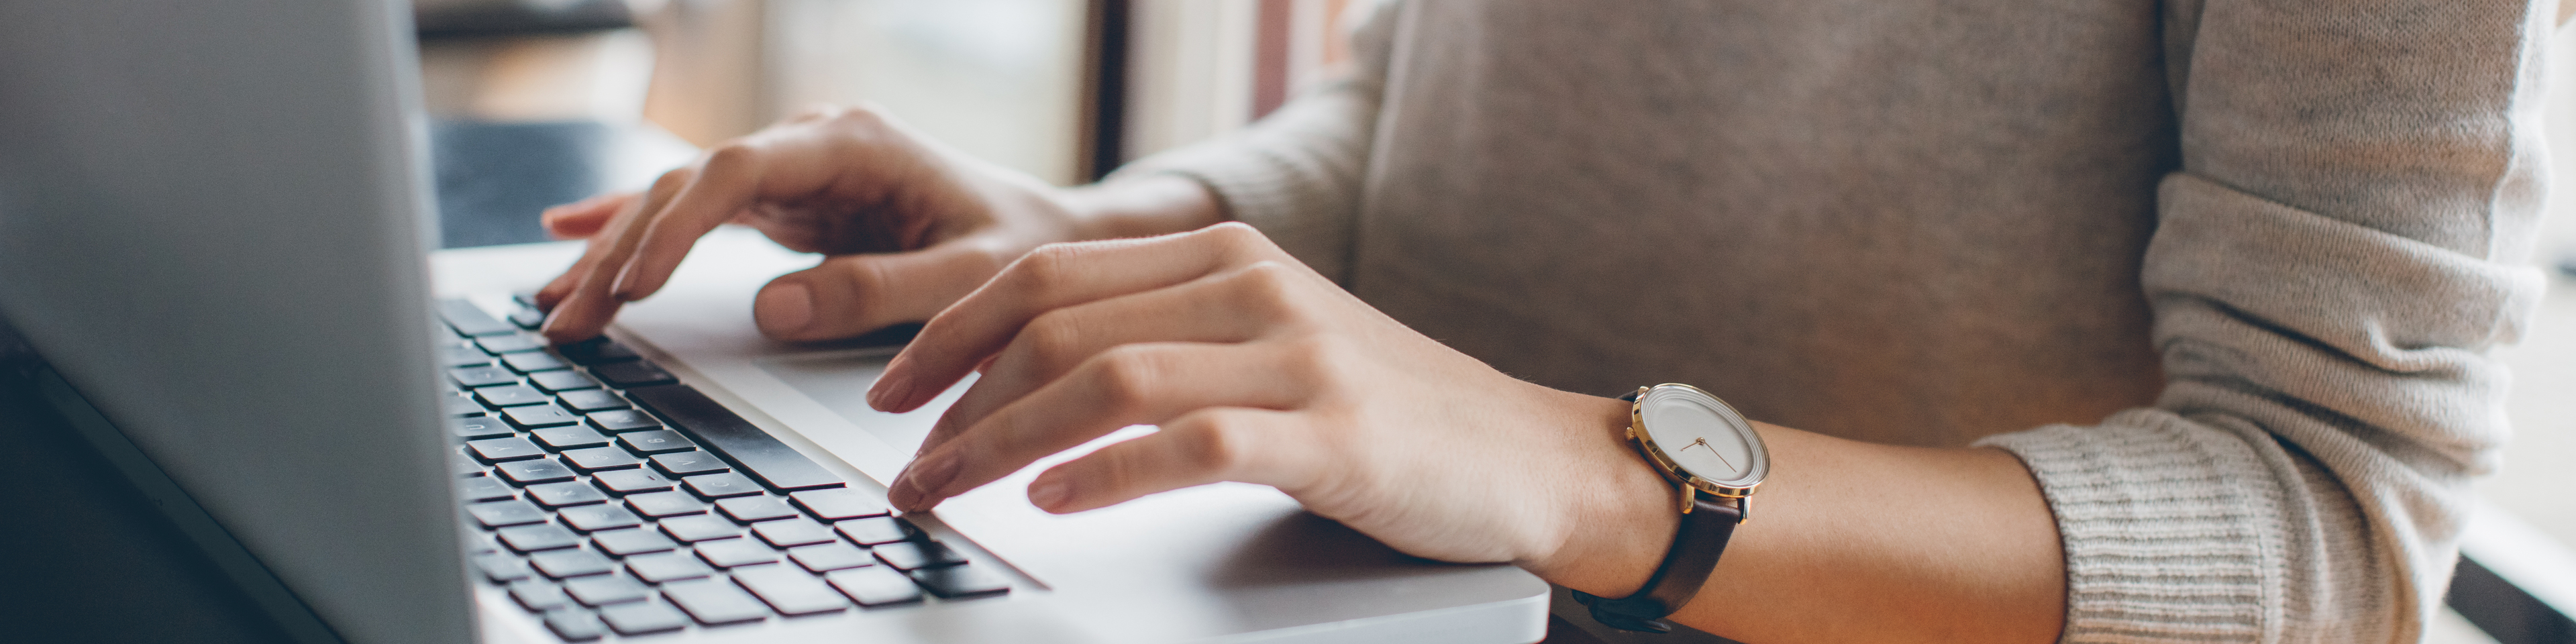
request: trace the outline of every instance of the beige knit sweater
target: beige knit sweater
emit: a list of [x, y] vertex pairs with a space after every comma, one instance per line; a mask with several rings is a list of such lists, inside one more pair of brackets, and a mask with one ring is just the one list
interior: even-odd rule
[[2543, 283], [2522, 263], [2543, 191], [2536, 63], [2549, 21], [2521, 2], [2486, 0], [2092, 0], [1694, 0], [1598, 2], [1492, 0], [1390, 3], [1359, 29], [1357, 73], [1302, 97], [1240, 136], [1147, 159], [1124, 172], [1182, 172], [1212, 186], [1232, 212], [1388, 313], [1507, 372], [1553, 387], [1604, 395], [1663, 381], [1700, 384], [1765, 421], [1859, 439], [1922, 445], [1996, 445], [2018, 454], [2038, 478], [2061, 527], [2069, 573], [2066, 641], [2414, 642], [2448, 582], [2469, 481], [2491, 467], [2507, 430], [2498, 404], [2508, 376], [2485, 353], [2515, 338]]

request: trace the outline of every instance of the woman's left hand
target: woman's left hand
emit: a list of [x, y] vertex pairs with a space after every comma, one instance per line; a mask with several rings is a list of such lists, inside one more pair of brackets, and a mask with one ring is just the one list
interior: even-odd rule
[[1623, 441], [1627, 406], [1619, 401], [1552, 390], [1515, 379], [1401, 325], [1302, 265], [1250, 227], [1231, 223], [1164, 237], [1042, 246], [933, 319], [869, 392], [872, 406], [893, 413], [917, 408], [980, 367], [984, 376], [940, 419], [913, 465], [891, 485], [891, 501], [905, 510], [921, 510], [1126, 425], [1159, 424], [1160, 432], [1107, 447], [1044, 472], [1028, 487], [1031, 503], [1057, 514], [1103, 507], [1154, 493], [1222, 480], [1273, 485], [1315, 511], [1417, 556], [1454, 561], [1512, 561], [1541, 571], [1608, 521], [1650, 542], [1614, 546], [1646, 554], [1632, 577], [1640, 584], [1672, 532], [1672, 492]]

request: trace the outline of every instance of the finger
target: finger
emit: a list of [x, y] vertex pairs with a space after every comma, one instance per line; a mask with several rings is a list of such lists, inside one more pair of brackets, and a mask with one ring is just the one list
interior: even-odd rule
[[1284, 351], [1259, 344], [1156, 343], [1127, 345], [1093, 358], [1067, 376], [1013, 402], [959, 433], [956, 438], [922, 456], [890, 485], [889, 500], [905, 510], [926, 509], [945, 499], [998, 479], [1041, 457], [1068, 449], [1128, 425], [1157, 423], [1190, 411], [1214, 406], [1286, 408], [1305, 397], [1304, 389], [1286, 369], [1274, 368]]
[[754, 303], [754, 318], [764, 335], [787, 341], [813, 341], [855, 336], [893, 324], [926, 320], [997, 273], [1002, 259], [978, 238], [962, 238], [910, 253], [831, 256], [814, 268], [781, 276], [762, 288]]
[[868, 395], [872, 408], [892, 412], [910, 411], [969, 373], [973, 367], [1002, 349], [1032, 318], [1054, 309], [1164, 287], [1195, 279], [1224, 268], [1262, 259], [1287, 259], [1286, 255], [1247, 226], [1230, 222], [1195, 231], [1151, 238], [1058, 244], [1041, 247], [1016, 261], [989, 282], [932, 319], [910, 345], [893, 360]]
[[1105, 447], [1083, 457], [1051, 468], [1034, 479], [1027, 490], [1031, 503], [1048, 512], [1063, 514], [1109, 506], [1154, 493], [1224, 481], [1256, 483], [1288, 489], [1303, 489], [1312, 480], [1316, 465], [1325, 461], [1305, 442], [1293, 438], [1311, 431], [1296, 413], [1271, 410], [1221, 407], [1196, 411], [1164, 424], [1157, 433]]
[[[625, 200], [602, 225], [602, 230], [588, 236], [589, 241], [581, 257], [569, 268], [538, 291], [535, 296], [539, 310], [550, 312], [577, 287], [587, 274], [597, 266], [612, 244], [625, 221], [638, 216], [644, 204], [650, 200], [649, 191], [645, 197]], [[656, 188], [668, 181], [675, 181], [669, 172], [656, 180]]]
[[591, 237], [602, 229], [638, 195], [630, 191], [598, 195], [571, 203], [548, 208], [541, 212], [541, 224], [552, 238], [559, 239], [578, 239]]
[[[698, 164], [699, 178], [677, 194], [653, 220], [632, 257], [621, 266], [613, 290], [619, 300], [632, 301], [650, 295], [662, 287], [700, 237], [766, 201], [793, 201], [828, 190], [838, 181], [889, 189], [910, 179], [892, 176], [850, 176], [850, 172], [885, 172], [881, 158], [890, 153], [862, 138], [856, 158], [848, 145], [854, 138], [820, 132], [828, 123], [812, 121], [762, 131], [710, 151]], [[860, 194], [839, 196], [851, 202], [864, 204], [875, 197]]]
[[661, 207], [696, 179], [695, 169], [683, 168], [666, 173], [656, 180], [644, 199], [635, 201], [598, 236], [593, 238], [582, 259], [555, 284], [540, 292], [541, 303], [550, 292], [557, 294], [540, 331], [549, 341], [560, 344], [585, 340], [599, 335], [622, 303], [609, 294], [618, 268], [632, 252], [650, 220]]

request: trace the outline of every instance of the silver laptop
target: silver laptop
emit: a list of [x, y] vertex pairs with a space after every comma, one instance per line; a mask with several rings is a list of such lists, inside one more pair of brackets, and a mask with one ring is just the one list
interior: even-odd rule
[[531, 343], [518, 293], [562, 269], [578, 249], [564, 243], [429, 253], [429, 210], [407, 13], [387, 1], [194, 3], [64, 0], [0, 4], [0, 312], [46, 358], [45, 395], [288, 632], [306, 642], [550, 642], [563, 640], [970, 642], [1533, 642], [1543, 637], [1549, 587], [1510, 566], [1444, 564], [1405, 557], [1256, 485], [1206, 485], [1068, 517], [1030, 508], [1022, 491], [1031, 470], [916, 516], [884, 512], [881, 483], [899, 471], [941, 405], [903, 416], [874, 413], [858, 401], [893, 346], [869, 340], [822, 347], [773, 345], [752, 329], [748, 299], [761, 280], [812, 262], [737, 230], [711, 236], [665, 292], [630, 309], [602, 343], [554, 348]]

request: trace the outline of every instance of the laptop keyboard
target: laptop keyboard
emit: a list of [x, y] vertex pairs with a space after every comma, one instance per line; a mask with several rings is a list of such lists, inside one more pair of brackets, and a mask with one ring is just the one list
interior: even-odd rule
[[622, 345], [604, 338], [574, 345], [548, 346], [532, 331], [543, 319], [522, 300], [508, 315], [497, 318], [464, 300], [443, 300], [436, 308], [456, 339], [437, 348], [454, 395], [446, 399], [447, 426], [461, 442], [455, 460], [459, 498], [470, 525], [469, 556], [478, 577], [498, 586], [568, 642], [649, 633], [1006, 594], [1011, 586], [988, 564], [978, 564], [890, 512], [880, 493], [849, 488], [843, 480]]

